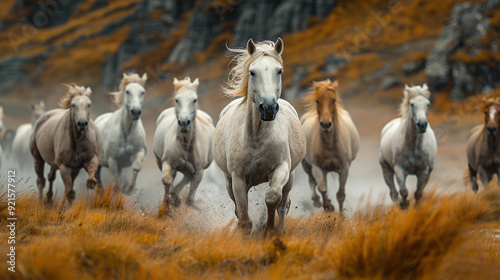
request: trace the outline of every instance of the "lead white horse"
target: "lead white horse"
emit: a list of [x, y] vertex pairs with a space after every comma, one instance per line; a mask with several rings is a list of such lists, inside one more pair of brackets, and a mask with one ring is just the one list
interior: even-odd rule
[[[212, 142], [214, 131], [213, 119], [206, 113], [198, 108], [198, 101], [197, 90], [199, 83], [198, 78], [191, 82], [189, 76], [180, 81], [175, 78], [173, 83], [175, 88], [175, 106], [164, 110], [157, 119], [154, 137], [154, 152], [158, 166], [163, 174], [162, 180], [165, 190], [164, 202], [168, 208], [172, 205], [179, 206], [180, 200], [177, 194], [184, 186], [190, 183], [190, 189], [187, 197], [186, 204], [190, 206], [194, 206], [194, 198], [196, 190], [202, 179], [204, 171], [211, 163], [213, 159], [212, 154]], [[183, 180], [173, 188], [173, 182], [178, 171], [184, 174]]]
[[416, 203], [421, 199], [423, 191], [428, 181], [434, 166], [434, 159], [437, 152], [437, 142], [434, 133], [427, 120], [427, 116], [430, 103], [429, 99], [431, 94], [425, 82], [422, 86], [417, 86], [409, 87], [405, 85], [403, 101], [400, 108], [401, 117], [394, 119], [384, 126], [381, 136], [380, 158], [379, 161], [382, 168], [385, 181], [390, 189], [390, 196], [393, 201], [397, 201], [399, 197], [394, 184], [394, 175], [400, 188], [401, 199], [400, 206], [404, 208], [408, 207], [409, 203], [407, 199], [408, 191], [405, 184], [407, 175], [417, 175], [417, 188], [415, 194]]
[[248, 234], [252, 231], [252, 225], [248, 213], [248, 192], [251, 187], [269, 181], [269, 186], [265, 196], [265, 202], [267, 206], [267, 218], [265, 234], [270, 233], [275, 230], [275, 215], [277, 210], [279, 216], [278, 233], [285, 231], [285, 216], [290, 205], [289, 194], [292, 187], [294, 176], [293, 171], [304, 157], [306, 150], [304, 133], [295, 109], [287, 102], [281, 99], [281, 75], [283, 71], [283, 62], [281, 56], [283, 49], [283, 41], [279, 38], [275, 43], [268, 41], [255, 44], [251, 38], [248, 42], [246, 49], [231, 50], [240, 54], [235, 57], [236, 66], [231, 70], [229, 86], [226, 90], [227, 96], [244, 96], [232, 102], [222, 111], [215, 132], [213, 144], [214, 159], [225, 175], [227, 183], [227, 190], [231, 199], [235, 202], [235, 212], [238, 219], [238, 226]]
[[134, 189], [138, 173], [142, 168], [143, 161], [146, 154], [146, 133], [140, 116], [142, 112], [142, 107], [145, 91], [145, 86], [147, 79], [146, 72], [142, 77], [135, 73], [129, 75], [124, 73], [123, 78], [119, 87], [119, 91], [111, 93], [114, 98], [114, 103], [120, 108], [113, 112], [103, 114], [96, 118], [95, 123], [101, 135], [103, 144], [103, 151], [99, 159], [99, 166], [96, 174], [96, 178], [99, 186], [102, 186], [100, 172], [102, 167], [108, 167], [114, 181], [118, 185], [123, 169], [132, 166], [133, 173], [131, 181], [121, 189], [126, 194], [131, 194]]
[[31, 123], [26, 123], [19, 126], [16, 130], [12, 145], [12, 155], [14, 159], [17, 163], [18, 167], [22, 169], [26, 169], [34, 166], [33, 158], [31, 154], [30, 147], [30, 138], [34, 127], [37, 121], [40, 117], [45, 111], [45, 104], [42, 100], [38, 104], [34, 104], [30, 107], [33, 110], [31, 118]]

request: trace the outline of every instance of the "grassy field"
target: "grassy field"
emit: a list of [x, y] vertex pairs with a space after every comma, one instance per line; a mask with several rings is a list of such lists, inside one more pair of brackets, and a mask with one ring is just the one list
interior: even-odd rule
[[58, 202], [51, 208], [39, 204], [35, 195], [28, 193], [17, 198], [16, 261], [15, 273], [8, 271], [7, 254], [9, 250], [7, 224], [7, 198], [5, 194], [1, 197], [0, 210], [1, 221], [0, 244], [3, 260], [0, 264], [0, 279], [273, 279], [495, 279], [500, 273], [500, 187], [490, 187], [474, 195], [470, 190], [453, 194], [441, 195], [428, 193], [421, 205], [402, 212], [397, 206], [383, 207], [367, 206], [350, 217], [343, 217], [337, 213], [325, 213], [303, 218], [287, 218], [287, 233], [283, 236], [264, 239], [259, 236], [243, 237], [234, 222], [220, 228], [206, 228], [197, 226], [197, 221], [211, 218], [188, 208], [180, 208], [172, 215], [159, 217], [133, 210], [132, 201], [107, 189], [102, 199], [96, 199], [91, 192], [83, 193], [70, 208]]

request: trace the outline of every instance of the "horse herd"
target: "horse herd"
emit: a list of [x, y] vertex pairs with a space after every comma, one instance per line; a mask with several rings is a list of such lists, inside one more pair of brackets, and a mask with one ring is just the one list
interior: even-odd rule
[[[358, 153], [360, 137], [350, 115], [342, 106], [338, 91], [338, 81], [314, 82], [312, 88], [304, 100], [309, 110], [300, 118], [292, 105], [281, 98], [281, 76], [283, 72], [283, 41], [279, 38], [276, 42], [266, 41], [255, 43], [250, 39], [244, 49], [229, 49], [237, 54], [224, 91], [226, 96], [239, 97], [227, 105], [221, 112], [216, 127], [209, 115], [198, 108], [197, 95], [198, 79], [191, 81], [189, 76], [182, 80], [173, 79], [175, 106], [164, 110], [158, 117], [154, 137], [154, 153], [165, 190], [163, 201], [168, 209], [181, 203], [178, 193], [186, 185], [191, 184], [186, 204], [194, 207], [194, 196], [205, 170], [214, 160], [225, 175], [227, 191], [234, 203], [238, 226], [246, 232], [251, 232], [252, 226], [248, 213], [248, 192], [251, 187], [269, 181], [265, 197], [267, 212], [266, 233], [285, 231], [285, 216], [290, 206], [289, 193], [292, 187], [295, 168], [301, 163], [309, 179], [314, 205], [330, 211], [335, 209], [327, 195], [326, 176], [329, 171], [339, 173], [339, 187], [337, 198], [341, 212], [345, 198], [345, 186], [351, 163]], [[89, 118], [91, 106], [91, 89], [73, 84], [67, 85], [68, 91], [59, 104], [61, 108], [44, 112], [43, 102], [34, 106], [33, 122], [18, 127], [12, 145], [12, 154], [19, 160], [30, 157], [34, 162], [40, 201], [45, 187], [44, 165], [50, 166], [48, 190], [45, 203], [52, 203], [52, 186], [58, 169], [65, 187], [65, 196], [70, 205], [75, 197], [73, 182], [82, 167], [88, 172], [87, 187], [102, 190], [100, 174], [102, 167], [108, 168], [115, 183], [119, 182], [120, 175], [125, 168], [132, 167], [132, 179], [121, 188], [125, 194], [132, 193], [146, 154], [145, 131], [140, 118], [147, 76], [135, 74], [124, 74], [118, 91], [112, 94], [114, 103], [120, 108], [115, 111], [98, 116], [94, 121]], [[417, 176], [416, 202], [420, 200], [433, 168], [437, 147], [437, 141], [427, 119], [431, 93], [425, 83], [421, 86], [405, 86], [399, 117], [386, 124], [381, 133], [380, 163], [385, 181], [389, 187], [391, 199], [405, 209], [409, 204], [405, 178], [411, 174]], [[500, 117], [500, 99], [490, 99], [484, 101], [485, 124], [474, 129], [468, 145], [469, 170], [474, 192], [478, 189], [476, 178], [478, 172], [483, 185], [487, 185], [494, 174], [500, 175], [500, 157], [495, 151], [499, 144], [498, 129]], [[173, 184], [178, 171], [185, 176], [177, 185]], [[274, 227], [276, 211], [279, 217], [278, 227]], [[399, 194], [395, 188], [394, 177], [399, 185]]]

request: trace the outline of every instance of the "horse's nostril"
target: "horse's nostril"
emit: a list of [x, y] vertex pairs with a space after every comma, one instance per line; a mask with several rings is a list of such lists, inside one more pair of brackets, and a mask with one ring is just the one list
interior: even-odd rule
[[189, 120], [187, 120], [187, 125], [190, 125], [191, 121]]
[[178, 121], [178, 125], [181, 125], [181, 121], [179, 119]]

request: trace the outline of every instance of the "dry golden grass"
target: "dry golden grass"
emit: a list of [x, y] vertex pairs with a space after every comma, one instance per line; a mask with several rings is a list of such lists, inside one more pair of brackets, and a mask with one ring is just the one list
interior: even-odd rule
[[[491, 279], [500, 272], [500, 187], [490, 187], [476, 195], [469, 191], [439, 196], [431, 192], [419, 206], [403, 211], [396, 207], [369, 207], [351, 217], [343, 217], [336, 213], [315, 215], [307, 218], [287, 218], [287, 235], [277, 238], [263, 239], [259, 237], [244, 238], [232, 223], [223, 228], [195, 229], [182, 215], [204, 215], [182, 207], [176, 218], [155, 216], [134, 211], [124, 197], [108, 189], [102, 199], [96, 199], [93, 192], [84, 193], [70, 209], [58, 202], [50, 209], [37, 203], [35, 196], [26, 194], [17, 199], [18, 226], [16, 240], [16, 273], [8, 272], [6, 261], [0, 262], [0, 278], [5, 279], [253, 279], [346, 279]], [[1, 226], [5, 228], [5, 197], [0, 197]], [[7, 243], [1, 242], [0, 251], [7, 252]], [[0, 240], [6, 240], [6, 231], [1, 231]]]

